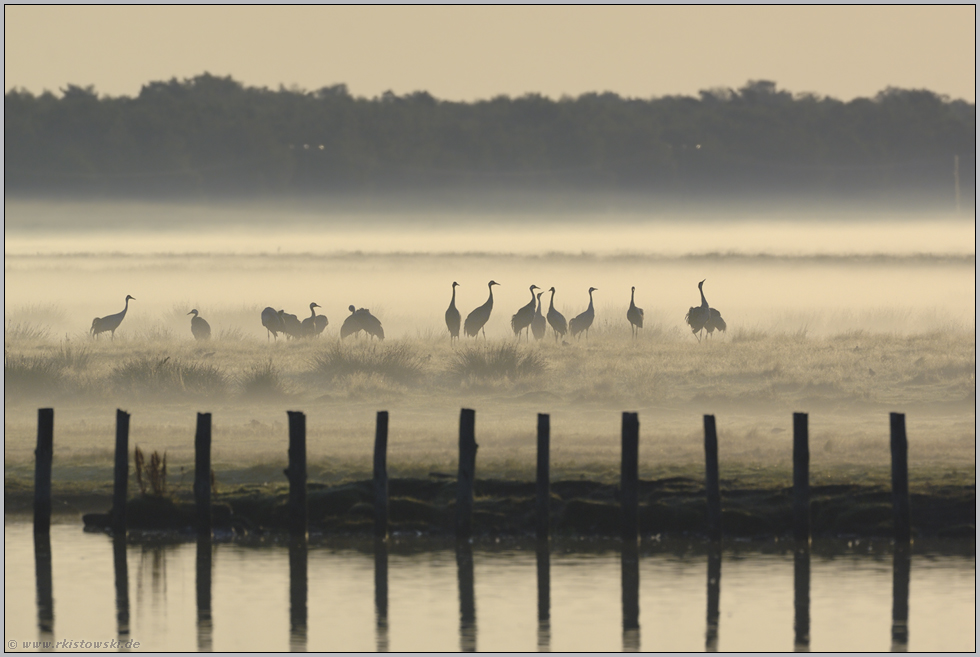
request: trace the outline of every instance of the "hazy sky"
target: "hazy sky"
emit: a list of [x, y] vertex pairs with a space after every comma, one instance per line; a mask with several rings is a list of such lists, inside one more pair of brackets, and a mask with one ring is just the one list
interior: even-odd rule
[[344, 82], [355, 95], [373, 97], [389, 89], [399, 94], [424, 89], [440, 99], [465, 100], [537, 92], [553, 97], [608, 90], [627, 96], [695, 95], [699, 89], [742, 86], [748, 79], [767, 79], [792, 92], [812, 92], [844, 99], [873, 95], [886, 87], [922, 88], [974, 101], [976, 13], [972, 5], [951, 6], [669, 7], [649, 6], [587, 7], [423, 7], [87, 6], [5, 6], [5, 89], [57, 90], [68, 84], [93, 85], [101, 95], [136, 95], [144, 82], [194, 76], [203, 72], [231, 76], [247, 85], [278, 88], [280, 84], [312, 90]]

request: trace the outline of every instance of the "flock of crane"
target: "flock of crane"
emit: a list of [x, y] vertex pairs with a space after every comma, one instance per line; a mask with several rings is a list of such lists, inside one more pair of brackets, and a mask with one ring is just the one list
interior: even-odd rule
[[[542, 313], [542, 288], [530, 285], [531, 300], [511, 317], [511, 328], [519, 340], [523, 333], [528, 342], [532, 334], [537, 341], [543, 338], [549, 325], [553, 331], [556, 343], [567, 334], [577, 338], [584, 332], [587, 338], [595, 317], [592, 293], [599, 288], [589, 287], [589, 308], [569, 321], [554, 307], [555, 287], [550, 288], [551, 295], [547, 314]], [[294, 339], [318, 337], [329, 324], [327, 316], [316, 314], [317, 302], [310, 303], [311, 316], [301, 320], [295, 315], [267, 306], [261, 313], [262, 324], [267, 330], [267, 339], [278, 339], [279, 333]], [[469, 313], [464, 322], [455, 304], [457, 282], [452, 282], [452, 297], [444, 318], [452, 342], [458, 341], [461, 327], [466, 336], [475, 337], [482, 333], [485, 339], [485, 327], [493, 308], [493, 286], [500, 284], [492, 280], [488, 282], [489, 296], [486, 302]], [[709, 305], [703, 293], [704, 280], [697, 284], [701, 298], [700, 306], [691, 307], [684, 318], [700, 343], [703, 333], [709, 336], [716, 330], [723, 332], [727, 330], [727, 326], [719, 311]], [[355, 309], [355, 305], [349, 305], [350, 314], [343, 322], [340, 332], [341, 339], [364, 332], [372, 338], [385, 339], [382, 323], [365, 308]], [[93, 320], [90, 333], [94, 336], [110, 331], [111, 339], [128, 311], [128, 301], [135, 298], [127, 294], [122, 312]], [[635, 305], [635, 287], [632, 287], [630, 304], [626, 314], [634, 340], [643, 326], [644, 311]], [[191, 309], [191, 331], [196, 340], [208, 340], [211, 336], [211, 327], [196, 309]]]

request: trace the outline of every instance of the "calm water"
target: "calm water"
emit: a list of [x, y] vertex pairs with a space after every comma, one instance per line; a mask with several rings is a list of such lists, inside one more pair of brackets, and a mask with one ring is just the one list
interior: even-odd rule
[[[810, 651], [975, 651], [975, 544], [935, 543], [914, 546], [910, 558], [896, 557], [887, 543], [816, 543], [810, 554], [795, 555], [787, 544], [727, 543], [719, 559], [695, 543], [644, 543], [635, 558], [615, 543], [556, 542], [546, 554], [529, 545], [455, 547], [396, 536], [385, 551], [368, 542], [314, 541], [304, 549], [281, 544], [252, 546], [224, 543], [200, 547], [196, 543], [115, 545], [107, 535], [82, 533], [78, 521], [51, 527], [51, 608], [47, 612], [44, 558], [36, 561], [31, 524], [9, 519], [5, 524], [5, 643], [21, 651], [25, 641], [104, 641], [122, 638], [140, 642], [139, 650], [278, 651], [288, 649], [343, 651], [454, 651], [466, 648], [487, 651], [605, 651], [632, 648], [653, 651], [785, 651], [804, 646], [808, 629]], [[892, 618], [907, 613], [907, 631]]]

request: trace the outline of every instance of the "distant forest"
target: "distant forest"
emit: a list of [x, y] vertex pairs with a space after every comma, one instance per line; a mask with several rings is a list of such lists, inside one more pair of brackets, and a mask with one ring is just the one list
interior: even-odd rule
[[975, 197], [975, 104], [953, 101], [926, 90], [886, 89], [876, 96], [848, 101], [783, 91], [770, 81], [751, 81], [741, 88], [703, 90], [698, 97], [625, 98], [608, 92], [554, 100], [532, 94], [516, 98], [503, 96], [471, 103], [442, 101], [423, 91], [401, 96], [389, 92], [372, 99], [351, 96], [344, 84], [312, 91], [247, 87], [231, 78], [206, 74], [190, 79], [147, 83], [136, 97], [100, 97], [92, 87], [69, 86], [59, 95], [11, 89], [5, 95], [5, 194], [23, 196], [229, 197], [443, 189], [468, 190], [486, 189], [624, 191], [670, 195], [795, 194], [833, 198], [903, 199], [913, 193], [953, 202], [954, 156], [959, 157], [959, 177], [964, 204]]

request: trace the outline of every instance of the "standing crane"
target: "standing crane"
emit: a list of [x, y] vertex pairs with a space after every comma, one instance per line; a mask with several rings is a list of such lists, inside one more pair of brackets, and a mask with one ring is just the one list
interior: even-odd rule
[[266, 307], [261, 314], [262, 325], [267, 328], [267, 342], [270, 335], [278, 340], [278, 333], [283, 332], [284, 328], [282, 320], [278, 312], [273, 307]]
[[567, 323], [563, 315], [554, 308], [555, 287], [551, 287], [549, 291], [551, 292], [551, 297], [549, 309], [547, 315], [547, 322], [553, 329], [555, 333], [555, 339], [557, 344], [559, 333], [563, 338], [567, 331]]
[[490, 316], [493, 306], [492, 286], [500, 284], [492, 280], [488, 282], [489, 294], [488, 300], [482, 305], [472, 311], [467, 317], [464, 324], [464, 331], [467, 336], [475, 337], [482, 331], [486, 340], [484, 327]]
[[530, 327], [532, 333], [536, 340], [540, 340], [544, 337], [546, 329], [546, 321], [542, 312], [541, 297], [544, 292], [537, 292], [537, 308]]
[[572, 336], [574, 337], [584, 331], [588, 339], [588, 331], [592, 324], [595, 316], [592, 296], [592, 292], [598, 289], [590, 286], [589, 290], [590, 302], [586, 311], [571, 319], [569, 323], [569, 329]]
[[727, 325], [721, 316], [718, 310], [710, 308], [703, 292], [703, 284], [706, 279], [701, 281], [698, 285], [701, 297], [701, 306], [690, 308], [685, 318], [700, 343], [701, 331], [706, 329], [709, 336], [714, 330], [727, 331]]
[[128, 310], [128, 301], [136, 299], [128, 294], [125, 299], [125, 307], [121, 312], [101, 318], [97, 317], [93, 319], [90, 331], [95, 338], [101, 333], [108, 331], [111, 333], [111, 337], [114, 341], [114, 332], [119, 326], [125, 317]]
[[305, 337], [315, 337], [322, 333], [328, 324], [328, 318], [324, 315], [317, 315], [314, 309], [321, 307], [314, 302], [310, 304], [311, 316], [302, 320], [300, 334]]
[[634, 340], [637, 336], [638, 330], [642, 328], [644, 315], [643, 309], [637, 307], [634, 302], [635, 290], [635, 285], [631, 289], [631, 300], [629, 308], [627, 312], [627, 318], [631, 325], [631, 332]]
[[451, 345], [454, 340], [458, 341], [461, 322], [461, 316], [455, 304], [455, 288], [459, 285], [455, 280], [452, 284], [452, 296], [450, 304], [445, 314], [445, 321], [451, 337]]
[[354, 305], [350, 305], [349, 308], [351, 315], [346, 318], [342, 325], [340, 332], [341, 339], [353, 334], [356, 334], [363, 330], [369, 335], [383, 341], [385, 336], [381, 322], [369, 312], [366, 308], [356, 309]]
[[193, 315], [191, 322], [191, 330], [194, 337], [197, 341], [205, 340], [209, 340], [211, 336], [211, 328], [208, 322], [202, 317], [200, 317], [197, 309], [192, 309], [187, 315]]
[[541, 289], [537, 286], [532, 284], [530, 287], [531, 299], [529, 303], [522, 307], [512, 316], [511, 325], [515, 335], [519, 338], [522, 331], [528, 328], [528, 334], [527, 339], [529, 342], [530, 332], [529, 328], [534, 318], [535, 308], [535, 296], [534, 289]]

